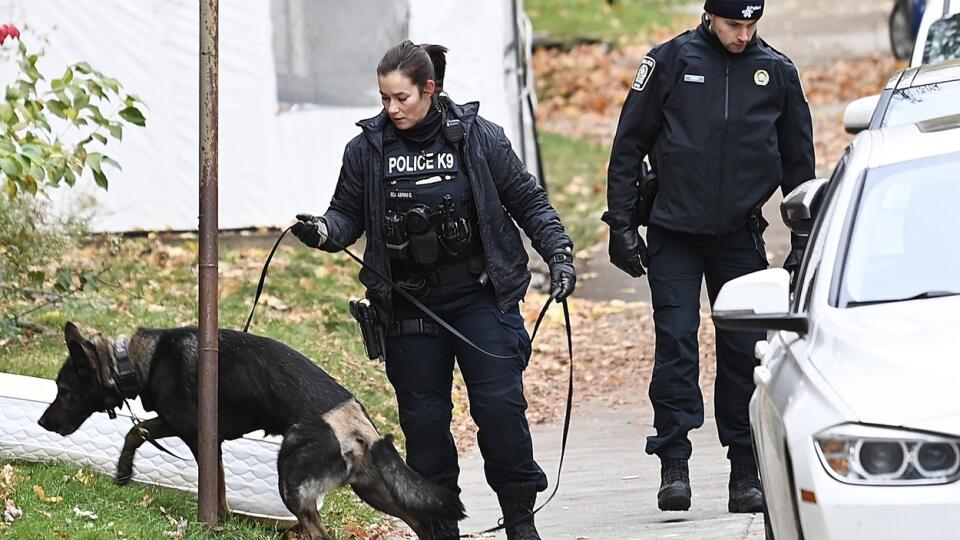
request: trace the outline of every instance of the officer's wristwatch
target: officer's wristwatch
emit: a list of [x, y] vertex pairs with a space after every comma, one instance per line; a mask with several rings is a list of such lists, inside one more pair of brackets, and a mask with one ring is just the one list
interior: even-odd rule
[[551, 264], [563, 262], [573, 262], [572, 248], [568, 246], [561, 251], [556, 252], [549, 257], [548, 263]]

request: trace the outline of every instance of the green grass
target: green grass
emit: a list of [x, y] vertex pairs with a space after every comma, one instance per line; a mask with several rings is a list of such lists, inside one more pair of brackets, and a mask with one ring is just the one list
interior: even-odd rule
[[[215, 534], [194, 519], [197, 514], [196, 501], [178, 491], [145, 486], [116, 486], [110, 478], [70, 464], [36, 464], [14, 463], [14, 485], [9, 487], [7, 497], [15, 501], [24, 512], [23, 517], [0, 529], [0, 536], [26, 540], [56, 538], [78, 540], [113, 538], [143, 539], [170, 538], [164, 534], [176, 532], [181, 517], [188, 522], [182, 538], [279, 539], [284, 537], [285, 531], [273, 524], [257, 523], [235, 515], [227, 519], [220, 534]], [[357, 504], [351, 493], [341, 489], [326, 498], [324, 508], [325, 523], [334, 531], [349, 523], [370, 523], [380, 519], [372, 509]], [[78, 516], [73, 508], [96, 514], [96, 519]], [[44, 499], [40, 499], [35, 486], [41, 486]], [[0, 468], [7, 463], [0, 459]]]
[[609, 148], [590, 141], [549, 132], [541, 132], [541, 147], [551, 203], [557, 210], [578, 251], [588, 248], [597, 243], [606, 227], [599, 219], [606, 207], [606, 168], [609, 157]]
[[544, 36], [552, 40], [564, 41], [581, 38], [593, 39], [615, 43], [623, 39], [631, 39], [635, 33], [657, 26], [670, 24], [677, 17], [677, 6], [685, 3], [674, 0], [616, 0], [612, 6], [604, 0], [525, 0], [524, 9], [531, 19], [535, 34]]
[[[75, 265], [105, 266], [99, 290], [68, 299], [31, 319], [56, 330], [48, 334], [36, 334], [0, 346], [0, 371], [53, 379], [67, 355], [60, 329], [66, 320], [75, 321], [86, 336], [98, 331], [109, 337], [132, 334], [138, 327], [170, 327], [197, 323], [196, 239], [170, 245], [144, 239], [109, 240], [77, 250], [67, 256]], [[314, 360], [359, 398], [382, 433], [395, 433], [400, 449], [403, 445], [393, 393], [380, 364], [365, 359], [355, 325], [346, 308], [347, 299], [362, 294], [355, 263], [345, 257], [302, 248], [294, 240], [284, 243], [272, 262], [264, 293], [271, 298], [262, 298], [250, 331], [281, 340]], [[113, 530], [124, 530], [127, 538], [162, 538], [162, 530], [172, 530], [158, 506], [193, 522], [197, 513], [194, 499], [184, 493], [138, 486], [114, 487], [109, 479], [95, 473], [89, 486], [68, 479], [78, 471], [76, 465], [34, 465], [13, 463], [20, 475], [29, 478], [18, 485], [14, 500], [26, 515], [0, 534], [18, 538], [53, 538], [62, 529], [64, 538], [118, 538]], [[241, 329], [248, 313], [267, 247], [220, 248], [220, 327]], [[328, 497], [322, 515], [334, 532], [351, 523], [364, 527], [378, 524], [383, 518], [361, 503], [348, 489]], [[277, 538], [277, 531], [236, 518], [229, 521], [227, 538]], [[96, 522], [88, 523], [71, 517], [74, 504], [101, 515]], [[36, 483], [50, 495], [62, 495], [65, 501], [58, 504], [42, 503], [31, 490]], [[187, 538], [211, 537], [199, 525], [191, 524]], [[147, 495], [159, 502], [145, 508], [135, 505]], [[55, 516], [49, 519], [39, 512], [49, 512]]]

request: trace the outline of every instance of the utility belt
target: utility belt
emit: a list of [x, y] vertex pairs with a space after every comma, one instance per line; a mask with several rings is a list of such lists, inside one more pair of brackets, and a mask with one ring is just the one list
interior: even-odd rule
[[[369, 300], [365, 298], [350, 300], [349, 311], [358, 324], [365, 352], [368, 358], [383, 360], [385, 356], [385, 336], [427, 335], [432, 336], [439, 336], [439, 325], [431, 319], [423, 318], [400, 320], [385, 328]], [[484, 269], [482, 252], [470, 256], [465, 260], [451, 265], [414, 274], [400, 275], [395, 276], [396, 284], [414, 297], [425, 297], [429, 292], [431, 287], [435, 288], [450, 285], [475, 281], [484, 286], [488, 280], [488, 275]]]
[[437, 268], [424, 268], [398, 269], [394, 271], [395, 283], [416, 298], [422, 298], [428, 295], [431, 288], [435, 289], [452, 285], [473, 282], [485, 285], [489, 279], [484, 267], [482, 251], [468, 256], [463, 260]]
[[440, 328], [438, 323], [428, 318], [418, 318], [395, 321], [388, 329], [380, 322], [375, 310], [367, 299], [355, 299], [349, 301], [349, 311], [358, 324], [365, 353], [369, 359], [383, 361], [385, 357], [385, 349], [386, 337], [418, 335], [438, 336]]

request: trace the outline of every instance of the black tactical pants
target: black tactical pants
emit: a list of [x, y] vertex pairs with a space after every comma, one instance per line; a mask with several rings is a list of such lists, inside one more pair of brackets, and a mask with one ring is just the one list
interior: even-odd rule
[[[704, 419], [703, 399], [699, 385], [699, 361], [698, 338], [701, 283], [705, 277], [711, 306], [724, 283], [732, 279], [768, 267], [762, 239], [746, 228], [724, 235], [699, 235], [680, 233], [650, 225], [647, 232], [649, 263], [648, 274], [652, 297], [656, 338], [655, 364], [648, 394], [654, 406], [656, 435], [647, 438], [646, 452], [660, 457], [688, 459], [693, 451], [687, 435], [688, 431], [702, 426]], [[716, 333], [716, 356], [717, 366], [714, 397], [715, 413], [721, 444], [728, 447], [728, 459], [753, 462], [748, 410], [748, 403], [754, 388], [752, 374], [757, 362], [754, 355], [754, 344], [766, 336], [761, 332], [737, 332], [718, 329]]]
[[[420, 334], [387, 337], [386, 372], [397, 394], [400, 423], [406, 439], [407, 463], [424, 477], [456, 490], [459, 472], [457, 453], [450, 430], [452, 405], [451, 396], [454, 362], [456, 358], [467, 387], [471, 415], [479, 429], [477, 436], [488, 484], [496, 491], [510, 484], [535, 482], [540, 492], [547, 488], [546, 476], [533, 458], [532, 442], [525, 414], [527, 403], [523, 394], [522, 375], [531, 354], [530, 341], [517, 306], [504, 313], [497, 308], [491, 289], [473, 285], [459, 291], [433, 290], [423, 302], [464, 335], [489, 352], [510, 358], [499, 359], [480, 352], [440, 328], [437, 336]], [[394, 313], [397, 320], [427, 318], [419, 310], [394, 295]]]

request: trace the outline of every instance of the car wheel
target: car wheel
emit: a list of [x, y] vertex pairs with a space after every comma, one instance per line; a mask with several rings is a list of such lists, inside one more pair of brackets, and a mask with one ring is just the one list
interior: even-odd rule
[[903, 1], [897, 0], [891, 13], [888, 24], [889, 36], [892, 54], [896, 59], [901, 60], [909, 58], [912, 52], [913, 42], [911, 28], [910, 15], [905, 9]]

